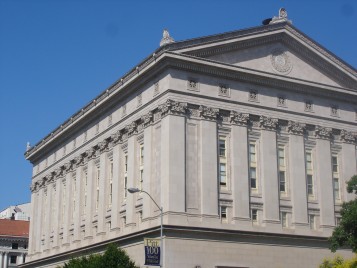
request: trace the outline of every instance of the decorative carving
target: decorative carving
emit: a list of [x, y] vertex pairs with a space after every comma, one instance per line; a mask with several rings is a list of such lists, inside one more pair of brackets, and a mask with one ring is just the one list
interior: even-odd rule
[[268, 117], [264, 116], [260, 116], [259, 121], [259, 126], [264, 129], [269, 130], [276, 130], [278, 125], [278, 119]]
[[137, 132], [137, 124], [134, 120], [133, 122], [125, 127], [126, 132], [128, 136], [129, 137]]
[[278, 96], [278, 101], [277, 105], [282, 107], [286, 107], [286, 98], [283, 96]]
[[341, 141], [345, 142], [346, 143], [355, 143], [356, 138], [354, 134], [352, 132], [344, 130], [341, 130], [340, 137]]
[[279, 11], [278, 17], [274, 16], [270, 22], [268, 23], [271, 24], [279, 23], [283, 22], [287, 22], [291, 24], [292, 23], [290, 19], [289, 21], [288, 18], [287, 12], [285, 8], [280, 8]]
[[126, 105], [125, 103], [122, 107], [122, 117], [126, 116], [127, 112], [126, 109]]
[[315, 131], [315, 136], [318, 138], [322, 139], [326, 139], [330, 140], [332, 136], [332, 130], [331, 128], [327, 128], [319, 126], [316, 126]]
[[201, 105], [198, 110], [199, 110], [200, 117], [202, 117], [206, 119], [212, 120], [216, 120], [219, 114], [219, 109], [217, 108], [206, 107]]
[[120, 131], [119, 131], [115, 132], [115, 133], [111, 135], [111, 139], [114, 144], [115, 144], [121, 141], [122, 135]]
[[279, 72], [284, 74], [288, 74], [292, 69], [292, 64], [287, 53], [280, 48], [275, 48], [271, 53], [271, 63], [274, 69], [275, 70]]
[[72, 162], [71, 161], [64, 164], [64, 170], [65, 172], [69, 172], [72, 168]]
[[142, 105], [142, 94], [138, 94], [140, 95], [137, 95], [137, 105], [138, 107]]
[[108, 117], [108, 126], [111, 126], [112, 124], [112, 115], [111, 113]]
[[90, 159], [95, 156], [95, 153], [96, 151], [94, 147], [90, 148], [87, 150], [86, 151], [87, 158]]
[[290, 133], [296, 135], [303, 135], [306, 127], [306, 125], [298, 122], [290, 121], [288, 123], [287, 129], [289, 134]]
[[248, 99], [249, 101], [253, 101], [258, 102], [258, 91], [254, 90], [251, 90], [248, 95]]
[[161, 117], [162, 117], [168, 114], [179, 115], [185, 115], [187, 110], [187, 105], [186, 103], [182, 103], [168, 99], [165, 103], [160, 105], [159, 108], [159, 109], [161, 112]]
[[144, 127], [148, 126], [149, 125], [153, 122], [153, 113], [154, 112], [150, 111], [149, 112], [141, 117], [141, 121], [143, 122]]
[[199, 85], [197, 81], [193, 79], [189, 79], [191, 80], [188, 80], [187, 84], [187, 88], [190, 90], [199, 91]]
[[313, 110], [313, 102], [311, 101], [305, 101], [305, 111], [312, 112]]
[[100, 142], [99, 142], [98, 146], [100, 151], [102, 152], [108, 149], [108, 147], [109, 143], [107, 139], [104, 140]]
[[338, 106], [334, 105], [332, 106], [331, 107], [331, 116], [338, 117]]
[[235, 124], [240, 125], [246, 126], [248, 124], [249, 118], [249, 114], [247, 114], [239, 113], [235, 111], [231, 111], [230, 114], [230, 122]]
[[155, 96], [160, 93], [159, 88], [159, 82], [156, 82], [154, 85], [154, 96]]
[[167, 29], [164, 29], [163, 32], [163, 37], [160, 42], [160, 47], [175, 42], [173, 38], [170, 35]]
[[218, 86], [218, 94], [219, 96], [230, 97], [230, 90], [228, 86], [229, 85], [224, 85], [222, 84]]

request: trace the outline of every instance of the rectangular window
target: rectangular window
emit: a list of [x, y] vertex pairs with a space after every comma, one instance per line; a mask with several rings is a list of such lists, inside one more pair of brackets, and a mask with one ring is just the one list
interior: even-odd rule
[[127, 196], [127, 181], [128, 165], [128, 156], [129, 155], [125, 154], [124, 159], [124, 198], [128, 197]]
[[308, 196], [311, 197], [315, 196], [314, 195], [314, 184], [313, 171], [313, 167], [312, 152], [310, 151], [306, 151], [306, 156], [305, 154], [306, 161], [307, 187]]
[[315, 215], [309, 215], [309, 221], [310, 229], [315, 230], [316, 228]]
[[221, 214], [220, 212], [221, 219], [222, 221], [226, 221], [227, 219], [227, 207], [223, 206], [221, 206]]
[[224, 187], [227, 186], [227, 138], [224, 136], [219, 136], [219, 141], [218, 139], [219, 147], [219, 181], [220, 185]]
[[84, 176], [83, 181], [84, 179], [83, 188], [83, 193], [84, 191], [83, 197], [82, 214], [83, 215], [85, 215], [85, 213], [87, 205], [87, 195], [88, 179], [88, 172], [86, 171], [84, 172]]
[[249, 145], [249, 163], [250, 167], [249, 171], [250, 187], [251, 189], [255, 190], [258, 188], [257, 181], [257, 168], [256, 149], [256, 144], [255, 142], [251, 142]]
[[96, 202], [95, 209], [96, 213], [98, 211], [99, 203], [99, 194], [100, 178], [100, 169], [101, 168], [97, 167], [96, 174]]
[[285, 148], [283, 147], [279, 147], [278, 150], [278, 160], [279, 178], [279, 185], [280, 193], [286, 193], [287, 191], [286, 171], [285, 154]]
[[254, 224], [254, 222], [258, 222], [258, 210], [256, 209], [252, 209], [251, 212], [251, 218], [253, 222]]
[[332, 167], [333, 177], [333, 181], [334, 197], [335, 201], [339, 201], [340, 199], [340, 194], [339, 177], [339, 172], [338, 159], [337, 155], [333, 155], [332, 158]]
[[256, 171], [256, 168], [255, 167], [251, 167], [250, 170], [250, 186], [252, 189], [256, 189], [257, 187]]
[[[12, 264], [16, 264], [17, 262], [17, 256], [16, 256], [12, 255], [14, 256], [10, 256], [10, 263]], [[4, 265], [7, 266], [7, 264]]]
[[109, 181], [108, 189], [109, 193], [108, 200], [108, 207], [110, 208], [112, 205], [112, 199], [113, 191], [112, 187], [113, 181], [113, 163], [111, 160], [110, 164], [110, 168]]
[[283, 212], [281, 213], [281, 217], [282, 227], [284, 228], [288, 227], [288, 225], [287, 212]]
[[139, 167], [139, 189], [142, 190], [143, 188], [144, 171], [144, 146], [142, 145], [140, 145], [139, 156], [140, 160]]
[[18, 243], [12, 243], [12, 249], [18, 249]]

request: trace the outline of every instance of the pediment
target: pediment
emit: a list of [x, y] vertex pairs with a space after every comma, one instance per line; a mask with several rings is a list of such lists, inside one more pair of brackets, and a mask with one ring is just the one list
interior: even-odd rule
[[349, 88], [357, 90], [357, 74], [354, 68], [350, 66], [288, 24], [283, 24], [279, 25], [258, 27], [252, 30], [235, 32], [184, 42], [173, 49], [176, 52], [227, 64], [278, 75], [305, 81], [337, 87]]

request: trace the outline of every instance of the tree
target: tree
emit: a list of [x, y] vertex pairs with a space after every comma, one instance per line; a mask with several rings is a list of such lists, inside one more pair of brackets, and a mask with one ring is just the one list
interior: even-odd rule
[[[351, 201], [343, 203], [341, 211], [340, 210], [341, 216], [341, 220], [339, 225], [334, 230], [332, 235], [329, 239], [330, 245], [330, 251], [335, 252], [338, 248], [347, 246], [351, 248], [354, 253], [357, 253], [357, 199]], [[353, 193], [357, 196], [357, 175], [354, 175], [347, 183], [347, 189], [348, 193]]]
[[139, 268], [135, 264], [126, 253], [125, 251], [119, 248], [113, 244], [109, 244], [104, 254], [103, 255], [97, 254], [93, 254], [79, 258], [72, 259], [62, 267], [65, 268]]
[[357, 268], [357, 255], [355, 255], [352, 259], [348, 260], [344, 260], [341, 256], [337, 256], [333, 259], [325, 259], [321, 265], [320, 264], [319, 268]]

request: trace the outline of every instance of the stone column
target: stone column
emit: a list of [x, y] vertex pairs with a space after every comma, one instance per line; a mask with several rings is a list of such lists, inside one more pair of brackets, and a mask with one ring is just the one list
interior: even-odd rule
[[53, 184], [51, 183], [47, 185], [47, 191], [46, 196], [47, 202], [46, 206], [48, 206], [44, 208], [46, 211], [46, 219], [44, 219], [44, 250], [48, 250], [50, 246], [49, 239], [50, 241], [51, 227], [52, 206], [53, 192]]
[[329, 232], [333, 229], [335, 225], [334, 204], [333, 181], [332, 175], [331, 158], [331, 141], [332, 129], [316, 126], [315, 132], [316, 138], [316, 174], [317, 174], [316, 178], [318, 189], [319, 189], [318, 194], [320, 209], [320, 228]]
[[218, 157], [217, 146], [218, 142], [217, 131], [217, 122], [216, 122], [219, 111], [220, 110], [201, 106], [199, 109], [202, 120], [201, 121], [200, 142], [201, 172], [201, 191], [202, 195], [201, 204], [201, 210], [203, 215], [217, 217], [219, 212], [218, 197], [219, 190], [218, 171]]
[[162, 115], [161, 128], [161, 203], [163, 210], [168, 212], [183, 213], [185, 212], [185, 135], [185, 119], [186, 105], [182, 103], [176, 102], [168, 99], [164, 104], [159, 107]]
[[[144, 130], [144, 166], [143, 183], [142, 188], [143, 186], [143, 190], [147, 191], [151, 196], [152, 194], [150, 188], [152, 180], [152, 166], [153, 160], [152, 162], [153, 142], [153, 128], [150, 124], [151, 120], [152, 119], [148, 119], [149, 121], [145, 122], [145, 119], [144, 121], [144, 127], [146, 127]], [[144, 219], [152, 215], [152, 208], [154, 204], [153, 204], [148, 195], [143, 195], [143, 208], [142, 215], [143, 219]], [[146, 119], [148, 118], [146, 117], [144, 118]]]
[[109, 178], [108, 177], [109, 172], [108, 171], [108, 162], [107, 151], [108, 145], [107, 141], [104, 141], [99, 144], [101, 154], [100, 155], [100, 172], [99, 191], [99, 195], [98, 216], [98, 235], [103, 234], [105, 234], [106, 230], [105, 229], [105, 218], [107, 210], [108, 191], [107, 186]]
[[36, 218], [34, 223], [37, 225], [35, 225], [36, 231], [36, 252], [39, 253], [41, 252], [41, 248], [42, 232], [43, 225], [42, 224], [43, 205], [43, 195], [44, 189], [45, 188], [41, 187], [38, 192], [38, 198], [37, 196], [38, 203], [38, 207], [35, 209], [37, 209]]
[[4, 252], [0, 251], [0, 268], [3, 268], [3, 253]]
[[[36, 213], [37, 209], [36, 208], [38, 207], [37, 194], [33, 185], [31, 188], [31, 210], [30, 221], [29, 240], [29, 247], [28, 251], [30, 255], [34, 254], [36, 251], [36, 242], [35, 238], [36, 230]], [[2, 259], [1, 258], [0, 264], [2, 263]], [[2, 266], [0, 266], [0, 268], [2, 268]]]
[[296, 229], [307, 226], [308, 224], [307, 197], [306, 179], [304, 139], [303, 135], [304, 133], [305, 125], [300, 123], [289, 121], [288, 125], [289, 139], [289, 168], [290, 188], [292, 204], [292, 224]]
[[[137, 179], [137, 173], [136, 171], [138, 166], [137, 159], [137, 146], [136, 135], [134, 135], [136, 132], [136, 126], [137, 128], [135, 121], [129, 126], [127, 126], [127, 132], [128, 136], [127, 147], [128, 166], [127, 175], [127, 188], [137, 187], [136, 183]], [[126, 202], [126, 226], [135, 226], [135, 202], [137, 194], [133, 194], [127, 193]]]
[[81, 216], [81, 198], [82, 188], [86, 186], [82, 184], [83, 172], [83, 168], [82, 163], [83, 159], [81, 157], [77, 157], [75, 161], [76, 161], [76, 170], [75, 168], [76, 175], [75, 173], [76, 181], [76, 189], [75, 198], [76, 202], [75, 205], [74, 224], [74, 242], [78, 242], [81, 238], [80, 234]]
[[87, 188], [87, 203], [85, 213], [85, 239], [90, 239], [92, 238], [93, 230], [92, 224], [93, 218], [93, 214], [95, 198], [93, 197], [94, 195], [94, 188], [96, 176], [95, 175], [95, 165], [94, 160], [92, 157], [94, 153], [94, 149], [89, 149], [86, 153], [88, 159], [87, 170], [87, 181], [88, 179]]
[[4, 255], [4, 266], [2, 267], [7, 268], [8, 268], [8, 253], [10, 252], [5, 252]]
[[353, 176], [357, 174], [356, 159], [356, 152], [355, 145], [356, 139], [352, 132], [347, 132], [349, 131], [342, 130], [340, 135], [342, 143], [342, 153], [341, 151], [342, 164], [340, 177], [341, 183], [340, 182], [342, 197], [345, 199], [342, 201], [350, 201], [354, 200], [355, 196], [353, 193], [349, 194], [346, 189], [346, 182]]
[[120, 186], [121, 171], [120, 166], [120, 144], [118, 144], [119, 141], [121, 137], [120, 136], [120, 132], [118, 132], [113, 135], [112, 136], [112, 140], [114, 144], [113, 151], [113, 173], [112, 190], [113, 188], [112, 197], [111, 220], [111, 229], [114, 230], [119, 230], [120, 228], [119, 212], [122, 199], [123, 190]]
[[249, 171], [248, 156], [248, 144], [247, 125], [249, 118], [249, 114], [243, 114], [232, 111], [231, 114], [232, 129], [231, 134], [231, 152], [232, 157], [231, 160], [232, 182], [233, 204], [233, 221], [246, 222], [250, 224], [250, 195], [249, 176], [248, 169]]
[[55, 214], [54, 213], [55, 218], [53, 221], [53, 247], [58, 247], [59, 236], [60, 230], [60, 225], [59, 223], [61, 219], [61, 213], [62, 197], [62, 193], [63, 189], [62, 185], [63, 185], [61, 176], [56, 180], [55, 185], [56, 183], [56, 203], [54, 204]]
[[260, 157], [261, 173], [262, 197], [264, 205], [263, 214], [263, 221], [266, 225], [275, 224], [279, 224], [280, 229], [280, 214], [279, 197], [280, 199], [279, 190], [278, 178], [277, 157], [277, 153], [276, 130], [278, 123], [277, 119], [270, 118], [263, 116], [260, 117], [261, 135]]
[[66, 169], [65, 182], [64, 182], [66, 186], [65, 197], [65, 206], [63, 224], [63, 245], [69, 245], [69, 232], [71, 220], [72, 210], [72, 183], [72, 179], [71, 164], [67, 163], [65, 169]]

